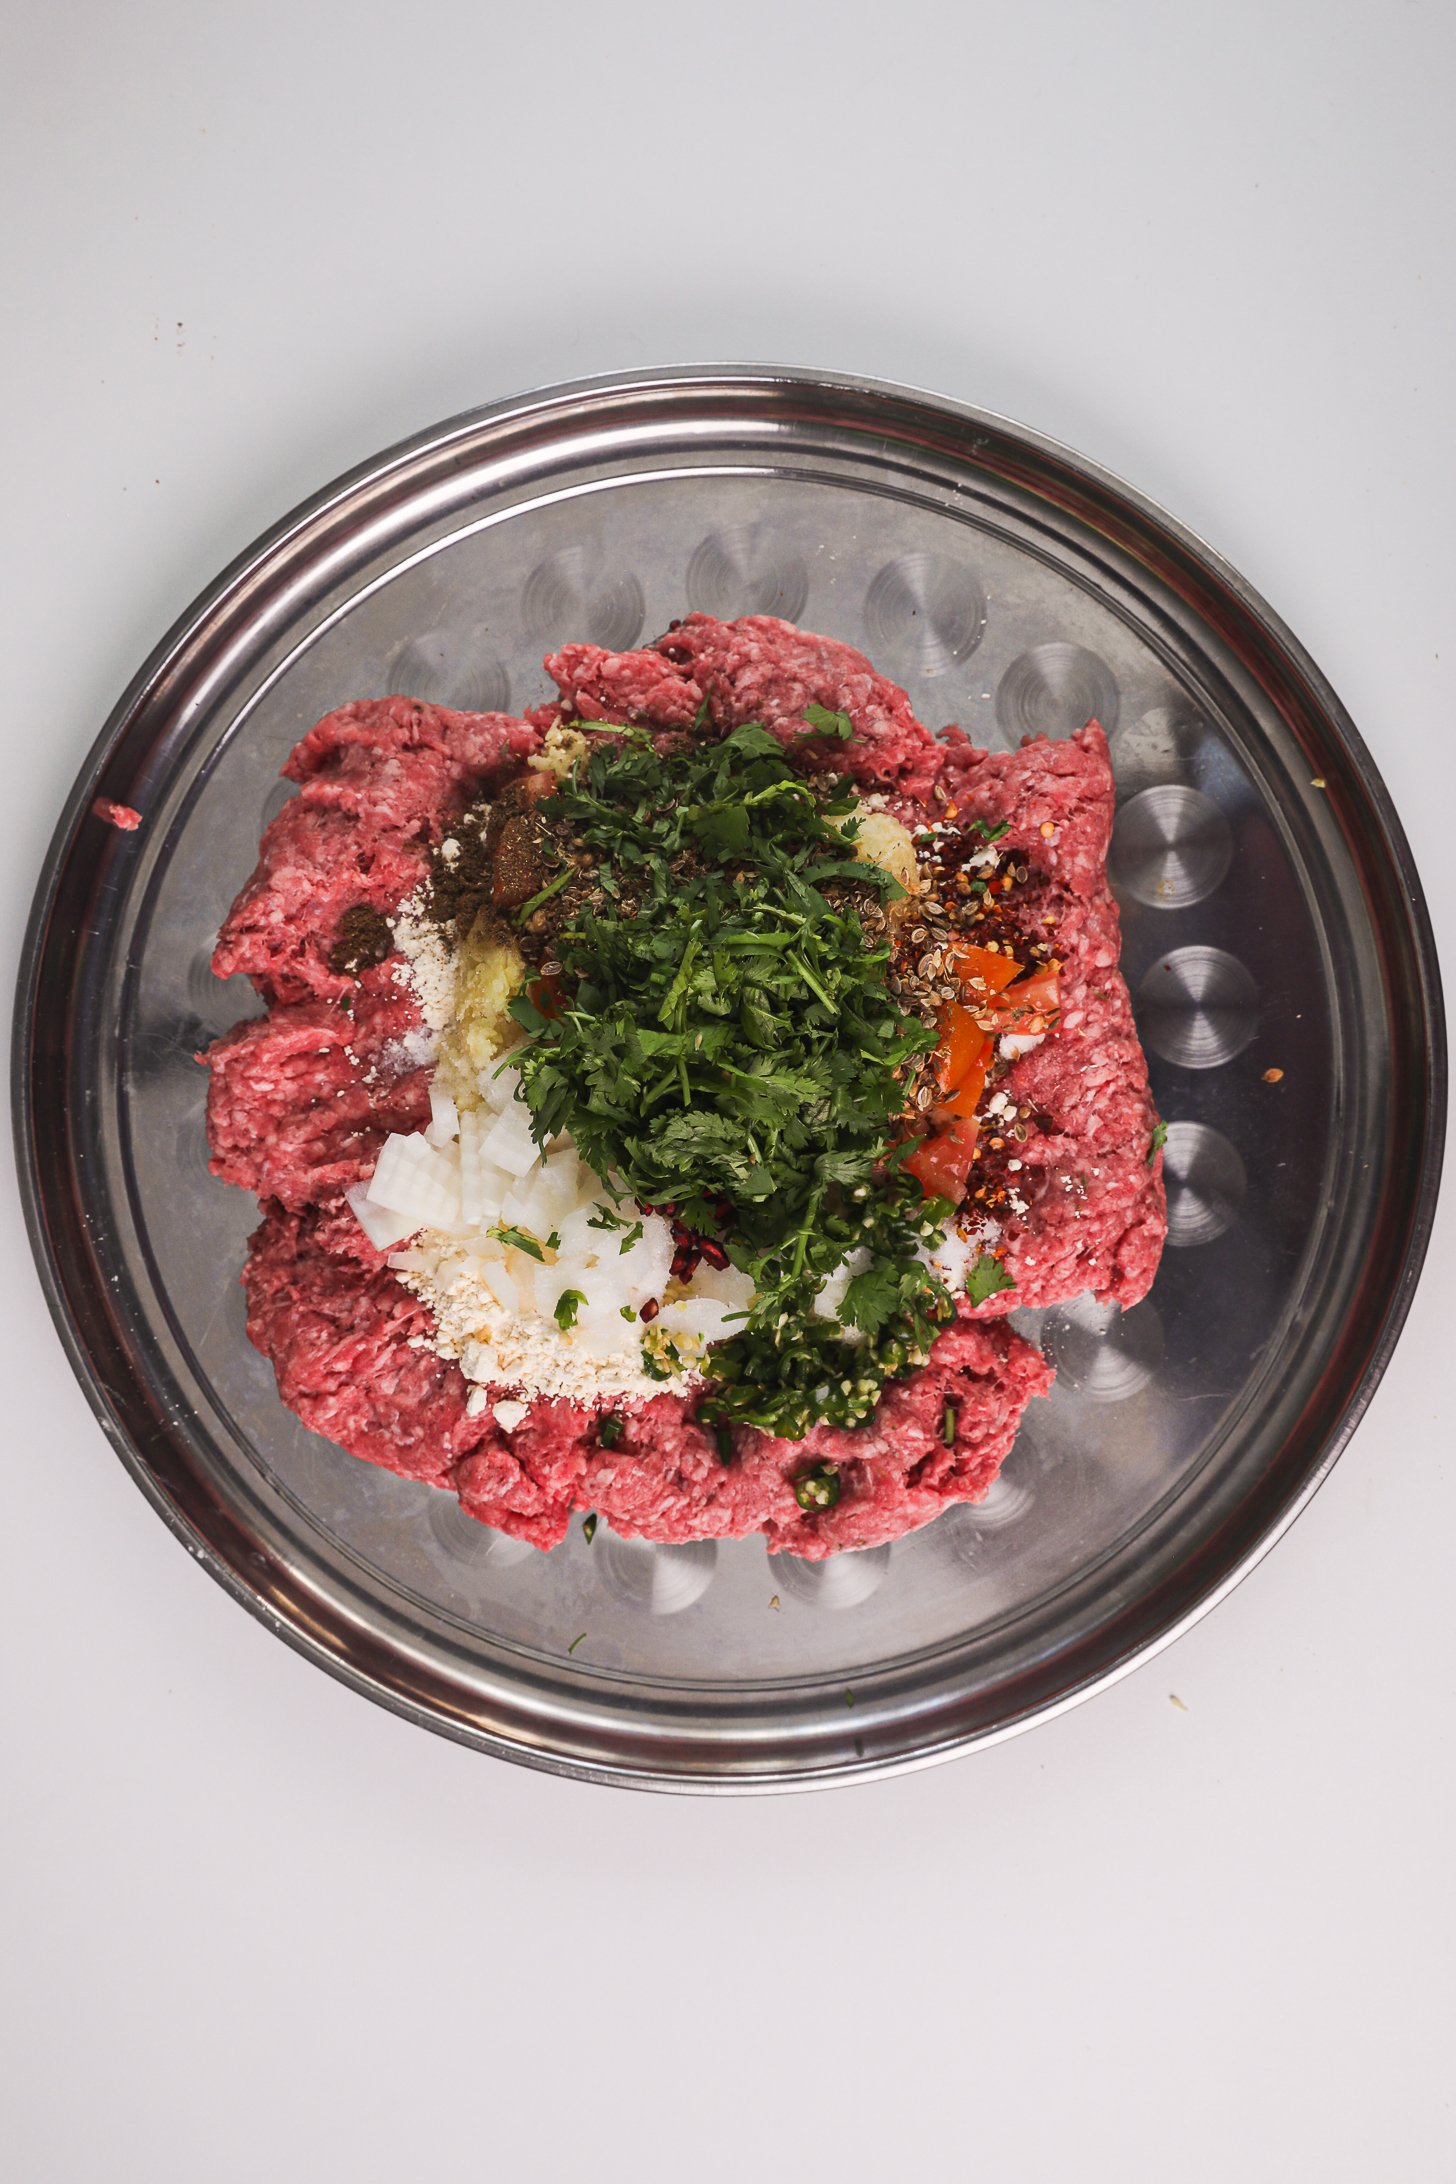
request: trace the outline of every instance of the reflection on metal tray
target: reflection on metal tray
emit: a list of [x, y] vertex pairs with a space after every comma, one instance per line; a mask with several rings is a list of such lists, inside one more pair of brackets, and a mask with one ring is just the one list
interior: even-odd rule
[[[42, 884], [27, 953], [16, 1052], [20, 1156], [38, 1259], [79, 1375], [138, 1482], [216, 1575], [303, 1651], [401, 1712], [500, 1754], [600, 1779], [721, 1790], [843, 1780], [937, 1757], [1017, 1728], [1116, 1675], [1211, 1603], [1272, 1540], [1328, 1469], [1388, 1358], [1421, 1261], [1436, 1189], [1445, 1063], [1432, 943], [1404, 838], [1368, 756], [1319, 672], [1241, 580], [1158, 511], [1075, 456], [1002, 421], [892, 388], [799, 372], [707, 367], [572, 386], [473, 413], [374, 461], [297, 513], [225, 576], [160, 648], [118, 710], [72, 797]], [[1094, 712], [1111, 732], [1121, 803], [1110, 863], [1124, 913], [1125, 966], [1168, 1133], [1170, 1244], [1151, 1298], [1123, 1317], [1086, 1299], [1018, 1320], [1058, 1367], [991, 1495], [897, 1545], [814, 1565], [767, 1557], [759, 1540], [657, 1549], [577, 1529], [549, 1558], [478, 1528], [445, 1497], [355, 1462], [296, 1423], [245, 1338], [238, 1270], [253, 1204], [208, 1178], [197, 1048], [255, 1004], [245, 983], [211, 978], [210, 941], [280, 799], [279, 762], [313, 719], [344, 699], [400, 690], [465, 708], [521, 708], [546, 695], [542, 651], [568, 637], [625, 647], [687, 610], [778, 613], [864, 647], [932, 726], [954, 719], [982, 743], [1066, 733]], [[97, 792], [141, 810], [143, 827], [121, 835], [90, 813]]]

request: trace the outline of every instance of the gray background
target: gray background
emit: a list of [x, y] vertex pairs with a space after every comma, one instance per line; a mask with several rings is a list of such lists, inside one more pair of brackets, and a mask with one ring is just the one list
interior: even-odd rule
[[[946, 1769], [848, 1793], [751, 1803], [634, 1799], [493, 1766], [371, 1709], [282, 1648], [195, 1569], [125, 1478], [70, 1379], [36, 1287], [5, 1175], [5, 1403], [3, 2137], [22, 2180], [460, 2177], [982, 2176], [993, 2179], [1444, 2179], [1451, 2174], [1453, 1405], [1447, 1383], [1456, 1247], [1451, 1198], [1397, 1359], [1334, 1479], [1268, 1562], [1198, 1630], [1111, 1692], [1034, 1734]], [[528, 384], [649, 362], [761, 357], [901, 378], [1024, 419], [1123, 473], [1222, 548], [1294, 625], [1359, 720], [1409, 829], [1443, 939], [1456, 930], [1452, 743], [1452, 16], [1437, 5], [800, 6], [497, 10], [475, 5], [94, 5], [9, 28], [4, 251], [9, 852], [0, 870], [7, 972], [54, 815], [82, 755], [141, 656], [208, 578], [278, 514], [347, 465], [437, 417]]]

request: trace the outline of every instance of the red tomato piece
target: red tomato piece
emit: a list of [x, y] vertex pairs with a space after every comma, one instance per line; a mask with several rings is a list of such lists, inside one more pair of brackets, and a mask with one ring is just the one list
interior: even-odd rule
[[934, 1131], [922, 1139], [903, 1164], [920, 1182], [927, 1197], [940, 1195], [958, 1203], [965, 1195], [968, 1173], [980, 1126], [972, 1118], [958, 1117], [945, 1127]]
[[1047, 1031], [1059, 1008], [1059, 964], [1053, 960], [998, 995], [994, 1004], [1002, 1029], [1028, 1032]]
[[1023, 966], [1008, 954], [968, 944], [956, 949], [951, 961], [956, 975], [964, 982], [980, 978], [987, 995], [998, 993], [1020, 974]]
[[952, 1117], [967, 1119], [974, 1117], [984, 1095], [994, 1050], [991, 1038], [983, 1038], [982, 1050], [975, 1063], [942, 1106], [941, 1112]]
[[971, 1011], [953, 1002], [941, 1014], [941, 1044], [937, 1054], [937, 1077], [942, 1090], [948, 1093], [954, 1092], [989, 1058], [990, 1042]]

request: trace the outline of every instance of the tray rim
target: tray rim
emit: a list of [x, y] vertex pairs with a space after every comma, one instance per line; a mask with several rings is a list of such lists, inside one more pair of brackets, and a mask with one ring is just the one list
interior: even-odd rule
[[[1368, 1408], [1402, 1330], [1429, 1245], [1442, 1168], [1448, 1065], [1439, 962], [1428, 908], [1403, 826], [1364, 740], [1326, 677], [1279, 615], [1218, 551], [1149, 496], [1064, 443], [1010, 419], [914, 386], [799, 366], [744, 363], [678, 365], [586, 376], [502, 397], [428, 426], [355, 465], [304, 499], [235, 557], [176, 619], [126, 686], [83, 761], [48, 844], [22, 943], [17, 979], [11, 1057], [13, 1135], [23, 1211], [41, 1286], [69, 1363], [108, 1439], [158, 1515], [225, 1590], [306, 1658], [400, 1716], [480, 1750], [551, 1772], [619, 1786], [717, 1794], [787, 1792], [906, 1772], [998, 1742], [1065, 1711], [1153, 1658], [1226, 1597], [1273, 1547], [1323, 1484]], [[736, 387], [763, 391], [798, 386], [932, 412], [942, 424], [1007, 440], [1061, 471], [1087, 502], [1061, 504], [1086, 522], [1092, 509], [1121, 508], [1231, 598], [1305, 685], [1347, 757], [1381, 825], [1419, 979], [1418, 1008], [1425, 1028], [1422, 1129], [1400, 1273], [1357, 1379], [1298, 1484], [1243, 1552], [1197, 1587], [1184, 1610], [1148, 1633], [1133, 1633], [1116, 1657], [1053, 1697], [1034, 1701], [992, 1725], [908, 1751], [761, 1774], [598, 1764], [448, 1718], [335, 1653], [255, 1590], [218, 1544], [191, 1520], [121, 1418], [85, 1342], [54, 1245], [35, 1144], [36, 997], [58, 888], [76, 837], [135, 710], [224, 607], [299, 534], [393, 471], [480, 429], [612, 396]]]

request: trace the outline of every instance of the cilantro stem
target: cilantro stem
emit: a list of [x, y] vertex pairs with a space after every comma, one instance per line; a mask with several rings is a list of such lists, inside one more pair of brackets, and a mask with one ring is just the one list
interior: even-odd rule
[[519, 908], [515, 915], [518, 923], [525, 923], [533, 913], [565, 887], [576, 874], [576, 866], [569, 865], [563, 871]]
[[805, 983], [827, 1009], [833, 1010], [835, 1005], [830, 996], [811, 971], [799, 951], [793, 951], [788, 960], [798, 971]]

